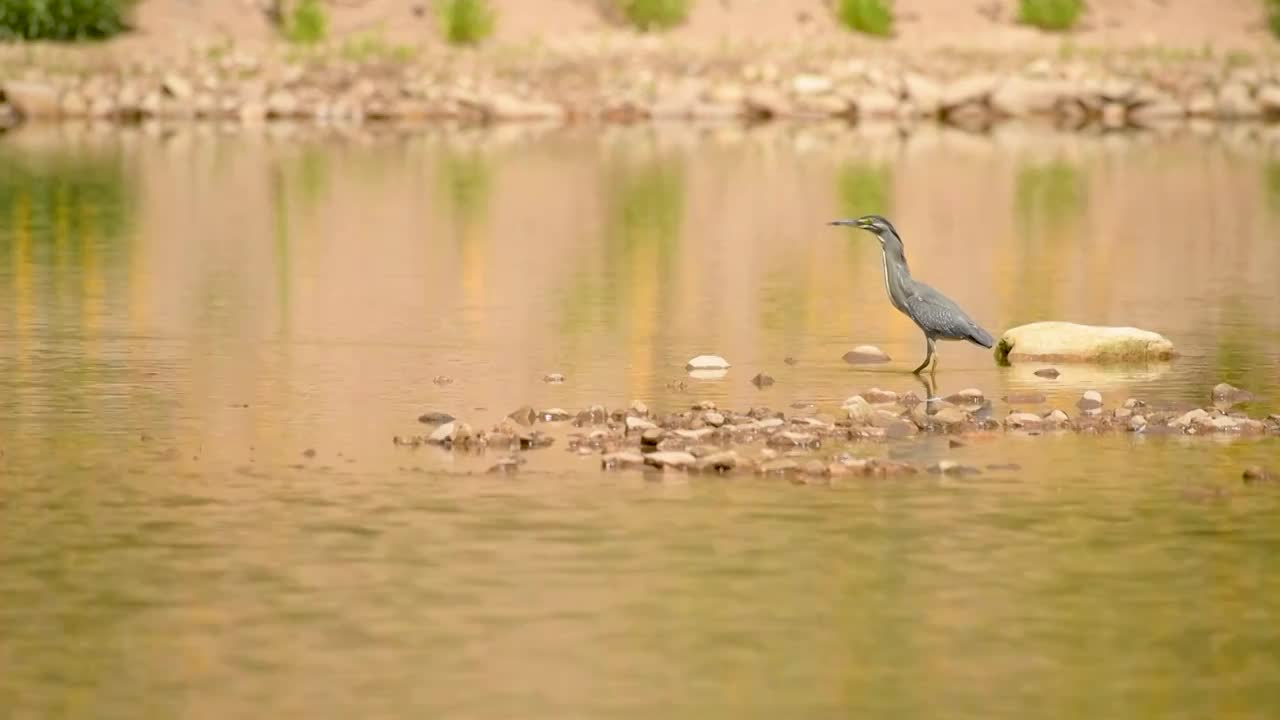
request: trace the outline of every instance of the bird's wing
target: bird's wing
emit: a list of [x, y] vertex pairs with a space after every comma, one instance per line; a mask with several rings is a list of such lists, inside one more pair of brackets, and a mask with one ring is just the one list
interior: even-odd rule
[[991, 347], [994, 342], [990, 335], [967, 315], [958, 305], [932, 288], [924, 286], [917, 288], [905, 301], [916, 321], [927, 333], [955, 339], [969, 339], [985, 347]]

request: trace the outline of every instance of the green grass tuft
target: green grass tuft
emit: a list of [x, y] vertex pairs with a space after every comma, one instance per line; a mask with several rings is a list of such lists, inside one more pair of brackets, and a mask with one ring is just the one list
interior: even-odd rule
[[884, 37], [893, 34], [893, 16], [891, 0], [838, 0], [836, 8], [837, 18], [847, 29], [865, 34]]
[[446, 41], [454, 45], [476, 45], [491, 35], [495, 24], [495, 14], [487, 0], [441, 0], [439, 8], [442, 32]]
[[1019, 0], [1019, 18], [1022, 23], [1036, 27], [1043, 30], [1064, 31], [1074, 26], [1084, 9], [1084, 0]]
[[672, 28], [682, 23], [687, 19], [691, 5], [691, 0], [617, 0], [619, 10], [627, 22], [641, 31], [664, 30]]
[[285, 38], [290, 42], [300, 45], [316, 45], [321, 43], [327, 38], [329, 22], [328, 16], [321, 0], [299, 0], [287, 17], [285, 22], [284, 31]]
[[1263, 0], [1267, 16], [1267, 26], [1275, 37], [1280, 38], [1280, 0]]
[[0, 0], [0, 41], [25, 40], [77, 41], [103, 39], [127, 30], [127, 15], [136, 0]]

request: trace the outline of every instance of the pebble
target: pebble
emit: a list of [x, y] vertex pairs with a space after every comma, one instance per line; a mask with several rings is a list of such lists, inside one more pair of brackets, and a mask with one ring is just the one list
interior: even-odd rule
[[454, 383], [453, 379], [447, 376], [443, 375], [438, 375], [433, 378], [432, 383], [439, 385], [448, 385]]
[[1246, 468], [1242, 474], [1242, 478], [1245, 483], [1251, 484], [1255, 483], [1268, 482], [1273, 479], [1270, 471], [1264, 467], [1259, 465], [1255, 465]]
[[1212, 389], [1212, 401], [1217, 407], [1228, 408], [1235, 405], [1249, 402], [1253, 400], [1253, 395], [1247, 391], [1235, 387], [1226, 383], [1220, 383]]
[[420, 423], [433, 425], [437, 425], [449, 422], [455, 419], [452, 415], [442, 412], [430, 411], [421, 415], [417, 418]]
[[628, 416], [624, 422], [628, 431], [643, 431], [653, 429], [657, 429], [657, 425], [649, 420], [640, 417], [632, 416]]
[[774, 378], [766, 373], [762, 372], [753, 377], [751, 382], [759, 388], [765, 387], [774, 384]]
[[686, 370], [715, 370], [726, 369], [730, 367], [728, 361], [721, 357], [716, 355], [699, 355], [689, 360], [686, 364]]
[[692, 454], [682, 451], [658, 451], [644, 455], [644, 464], [662, 468], [668, 467], [681, 468], [691, 466], [696, 462], [696, 458]]
[[549, 384], [559, 384], [565, 382], [565, 375], [558, 373], [551, 373], [543, 376], [543, 381]]
[[551, 408], [539, 412], [539, 419], [544, 422], [560, 422], [568, 420], [572, 417], [566, 410], [559, 408]]
[[1045, 378], [1051, 379], [1055, 379], [1059, 377], [1061, 373], [1056, 368], [1046, 368], [1034, 371], [1034, 375]]
[[899, 396], [896, 392], [884, 390], [877, 388], [871, 388], [857, 396], [872, 404], [890, 404], [898, 402]]
[[869, 345], [860, 345], [845, 353], [843, 357], [844, 361], [850, 364], [864, 364], [883, 363], [891, 360], [891, 357], [877, 347]]

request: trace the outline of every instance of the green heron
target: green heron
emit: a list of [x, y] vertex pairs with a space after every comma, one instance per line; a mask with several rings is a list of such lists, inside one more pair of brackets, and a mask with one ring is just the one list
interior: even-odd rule
[[885, 284], [890, 301], [898, 310], [909, 317], [924, 333], [927, 343], [927, 353], [924, 362], [912, 372], [918, 375], [932, 362], [931, 374], [936, 371], [937, 361], [935, 346], [937, 340], [968, 341], [989, 349], [994, 346], [994, 339], [951, 300], [924, 283], [914, 279], [910, 274], [901, 237], [889, 221], [878, 215], [867, 215], [860, 218], [831, 221], [831, 225], [847, 226], [866, 230], [874, 234], [881, 244]]

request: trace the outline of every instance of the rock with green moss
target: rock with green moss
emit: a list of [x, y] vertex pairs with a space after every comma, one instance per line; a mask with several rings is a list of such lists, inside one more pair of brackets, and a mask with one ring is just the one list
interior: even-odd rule
[[1006, 331], [995, 346], [995, 356], [998, 362], [1036, 361], [1079, 362], [1118, 362], [1167, 360], [1176, 356], [1173, 344], [1159, 333], [1131, 327], [1092, 326], [1066, 322], [1046, 321], [1019, 326]]

